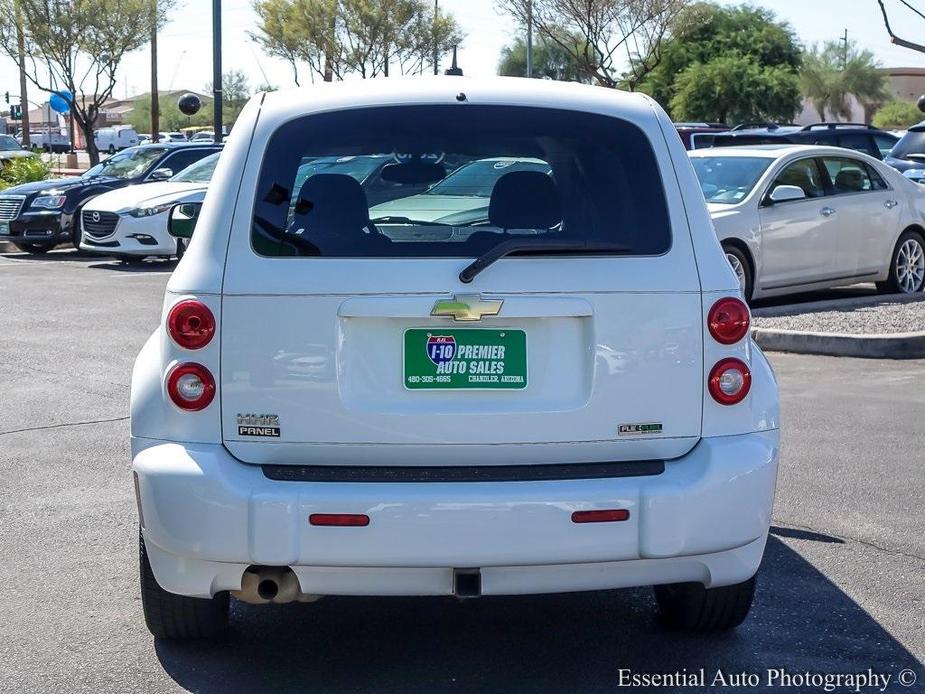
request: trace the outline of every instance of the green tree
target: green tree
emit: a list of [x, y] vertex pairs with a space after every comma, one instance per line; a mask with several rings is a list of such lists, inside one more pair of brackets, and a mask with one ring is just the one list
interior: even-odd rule
[[[223, 74], [222, 79], [223, 123], [228, 124], [233, 124], [246, 104], [251, 95], [251, 91], [248, 78], [242, 70], [231, 70]], [[206, 92], [211, 92], [213, 88], [210, 82], [206, 87]]]
[[851, 106], [849, 97], [853, 95], [864, 108], [888, 101], [887, 78], [871, 51], [858, 49], [854, 42], [849, 42], [847, 46], [837, 41], [828, 41], [822, 47], [814, 46], [804, 54], [802, 69], [800, 75], [803, 95], [811, 101], [824, 122], [829, 114], [835, 119], [851, 117]]
[[498, 7], [524, 26], [531, 22], [539, 39], [556, 45], [573, 59], [580, 74], [589, 76], [590, 80], [603, 86], [634, 90], [661, 61], [663, 45], [678, 14], [688, 4], [688, 0], [496, 0]]
[[[798, 72], [801, 61], [801, 48], [791, 28], [785, 23], [779, 22], [770, 11], [749, 6], [721, 7], [700, 1], [685, 8], [676, 18], [671, 29], [671, 37], [663, 46], [661, 61], [644, 82], [641, 88], [670, 110], [674, 119], [717, 120], [716, 113], [725, 113], [728, 120], [792, 120], [800, 106]], [[761, 87], [753, 88], [734, 70], [742, 70]], [[722, 93], [725, 103], [710, 103]]]
[[915, 103], [906, 101], [891, 101], [882, 106], [873, 116], [872, 123], [875, 127], [886, 129], [895, 129], [900, 130], [905, 129], [922, 121], [925, 117]]
[[71, 102], [70, 116], [83, 133], [91, 163], [95, 164], [100, 160], [93, 133], [102, 106], [111, 96], [116, 85], [116, 73], [124, 56], [149, 42], [153, 28], [164, 26], [172, 0], [0, 0], [0, 49], [18, 63], [17, 31], [21, 28], [25, 44], [26, 78], [42, 91], [52, 92], [65, 89], [78, 96]]
[[674, 86], [674, 95], [670, 102], [670, 111], [675, 119], [681, 121], [702, 121], [735, 123], [760, 121], [790, 121], [801, 103], [798, 82], [792, 71], [784, 66], [762, 66], [753, 57], [734, 54], [716, 57], [706, 63], [696, 63], [681, 72]]
[[251, 36], [267, 53], [287, 61], [291, 66], [295, 83], [300, 84], [300, 66], [306, 66], [311, 76], [329, 81], [353, 74], [364, 78], [388, 75], [391, 68], [396, 66], [402, 73], [422, 72], [432, 66], [435, 46], [439, 57], [462, 42], [462, 33], [453, 16], [443, 11], [437, 12], [429, 0], [255, 0], [254, 7], [259, 23]]
[[[160, 123], [162, 131], [175, 131], [188, 126], [208, 126], [212, 124], [211, 107], [211, 100], [203, 98], [203, 106], [197, 114], [190, 116], [181, 113], [178, 107], [176, 98], [167, 98], [165, 94], [161, 94], [159, 101]], [[134, 127], [137, 132], [148, 132], [151, 125], [150, 111], [151, 103], [150, 96], [146, 95], [137, 99], [132, 110], [126, 118], [126, 122]]]
[[[574, 55], [557, 43], [541, 38], [533, 47], [533, 77], [565, 81], [590, 82], [590, 76], [582, 72]], [[514, 42], [502, 49], [498, 70], [498, 75], [524, 77], [527, 75], [526, 44], [524, 38], [517, 38]]]

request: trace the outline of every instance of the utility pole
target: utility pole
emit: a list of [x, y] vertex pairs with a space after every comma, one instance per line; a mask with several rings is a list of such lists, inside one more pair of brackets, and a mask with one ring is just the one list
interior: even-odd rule
[[151, 95], [150, 99], [151, 131], [152, 142], [159, 142], [159, 95], [157, 75], [157, 35], [158, 13], [158, 0], [151, 0], [152, 6], [151, 49]]
[[439, 53], [437, 31], [437, 27], [439, 15], [439, 9], [438, 4], [439, 0], [434, 0], [434, 15], [433, 38], [433, 75], [439, 75]]
[[21, 122], [22, 134], [21, 142], [24, 147], [29, 147], [31, 143], [30, 137], [29, 108], [27, 94], [27, 82], [25, 70], [25, 55], [24, 38], [20, 13], [19, 8], [19, 2], [15, 2], [18, 59], [19, 69]]
[[212, 6], [213, 20], [213, 121], [214, 141], [219, 144], [222, 140], [222, 128], [223, 124], [222, 109], [223, 104], [222, 75], [221, 14], [221, 0], [213, 0]]
[[526, 77], [530, 79], [533, 75], [532, 33], [533, 29], [532, 25], [533, 21], [532, 16], [532, 0], [527, 0], [527, 27], [526, 50]]
[[843, 37], [840, 39], [843, 43], [843, 64], [842, 69], [845, 70], [847, 66], [849, 44], [848, 39], [848, 31], [846, 27]]

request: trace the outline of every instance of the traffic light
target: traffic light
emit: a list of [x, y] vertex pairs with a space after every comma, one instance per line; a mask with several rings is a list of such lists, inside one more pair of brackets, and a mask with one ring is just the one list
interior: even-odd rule
[[21, 105], [10, 105], [10, 115], [11, 119], [16, 120], [21, 120], [22, 116], [22, 110]]
[[10, 103], [10, 95], [9, 91], [6, 91], [4, 96], [5, 100], [5, 103], [8, 104]]

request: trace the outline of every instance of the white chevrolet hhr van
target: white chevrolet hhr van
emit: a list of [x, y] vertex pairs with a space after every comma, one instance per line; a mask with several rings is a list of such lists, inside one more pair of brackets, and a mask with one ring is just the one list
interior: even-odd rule
[[[131, 411], [133, 470], [139, 512], [141, 581], [146, 623], [156, 637], [187, 638], [215, 635], [227, 625], [229, 596], [252, 603], [311, 601], [326, 595], [514, 595], [653, 585], [666, 622], [685, 629], [723, 629], [738, 625], [749, 609], [770, 523], [778, 463], [778, 396], [770, 365], [749, 337], [749, 312], [716, 237], [694, 171], [668, 117], [649, 97], [582, 85], [532, 80], [449, 78], [367, 81], [255, 96], [240, 115], [200, 211], [186, 204], [171, 211], [171, 233], [196, 237], [168, 284], [160, 326], [141, 351], [133, 373]], [[414, 200], [378, 208], [368, 200], [371, 169], [381, 198]]]

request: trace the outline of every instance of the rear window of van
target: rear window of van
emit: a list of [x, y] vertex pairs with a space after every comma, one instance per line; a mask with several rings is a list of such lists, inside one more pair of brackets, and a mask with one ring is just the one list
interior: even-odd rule
[[266, 256], [349, 257], [477, 257], [504, 240], [537, 238], [619, 245], [630, 255], [658, 255], [670, 249], [671, 235], [666, 200], [658, 163], [648, 139], [637, 126], [610, 116], [552, 109], [461, 104], [455, 105], [395, 106], [314, 114], [285, 123], [272, 136], [264, 156], [255, 201], [251, 241], [256, 253]]

